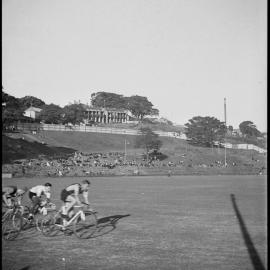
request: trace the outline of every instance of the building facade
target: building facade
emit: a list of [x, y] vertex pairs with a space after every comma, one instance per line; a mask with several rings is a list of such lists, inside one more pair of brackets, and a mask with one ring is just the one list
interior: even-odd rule
[[24, 116], [32, 118], [32, 119], [36, 119], [42, 110], [42, 109], [34, 107], [30, 107], [24, 111]]
[[125, 110], [109, 108], [93, 108], [95, 107], [86, 109], [86, 116], [88, 123], [92, 122], [99, 123], [126, 123], [131, 120], [131, 116], [129, 115], [129, 111]]

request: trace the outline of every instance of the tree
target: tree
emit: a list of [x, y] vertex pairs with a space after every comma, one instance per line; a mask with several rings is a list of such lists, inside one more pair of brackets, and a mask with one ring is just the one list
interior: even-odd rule
[[205, 117], [197, 116], [189, 120], [189, 122], [185, 124], [185, 133], [191, 144], [199, 145], [208, 147], [213, 146], [215, 141], [222, 141], [224, 138], [226, 131], [226, 127], [224, 123], [213, 117], [208, 117], [210, 116]]
[[244, 122], [240, 123], [239, 128], [242, 134], [246, 137], [257, 137], [261, 136], [261, 132], [259, 131], [254, 123], [250, 121], [242, 121]]
[[72, 104], [70, 105], [66, 105], [63, 109], [64, 115], [63, 119], [63, 123], [65, 123], [80, 124], [85, 118], [85, 114], [86, 110], [85, 105], [81, 104]]
[[93, 93], [91, 96], [91, 102], [92, 106], [99, 107], [115, 108], [120, 109], [125, 109], [127, 106], [127, 102], [126, 98], [121, 95], [113, 93], [105, 92], [96, 92], [98, 93]]
[[139, 136], [137, 136], [135, 143], [135, 147], [139, 147], [138, 148], [142, 147], [145, 149], [147, 156], [147, 158], [151, 150], [156, 151], [157, 151], [161, 148], [162, 144], [162, 141], [159, 140], [159, 135], [153, 132], [150, 128], [146, 127], [145, 128], [141, 128], [140, 131], [141, 135]]
[[229, 131], [232, 132], [233, 132], [233, 126], [229, 125], [228, 128]]
[[33, 96], [26, 96], [24, 97], [19, 99], [19, 103], [22, 109], [25, 110], [30, 107], [33, 106], [33, 107], [42, 108], [45, 104], [45, 102], [40, 99], [37, 98]]
[[18, 121], [23, 121], [27, 118], [23, 116], [23, 111], [21, 107], [20, 106], [19, 100], [13, 96], [10, 95], [4, 92], [2, 86], [2, 128], [8, 127], [11, 124]]
[[147, 97], [144, 97], [136, 95], [128, 98], [128, 110], [137, 118], [141, 120], [147, 115], [158, 115], [159, 113], [158, 109], [153, 108], [153, 104], [149, 101], [148, 101]]
[[47, 124], [58, 124], [62, 123], [63, 119], [63, 109], [59, 106], [54, 104], [50, 104], [48, 105], [44, 105], [42, 110], [38, 117], [39, 121], [43, 121]]

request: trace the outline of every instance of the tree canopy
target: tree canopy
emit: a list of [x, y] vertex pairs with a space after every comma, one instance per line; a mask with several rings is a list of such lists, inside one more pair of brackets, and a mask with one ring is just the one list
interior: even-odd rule
[[2, 90], [2, 128], [3, 128], [9, 125], [14, 122], [19, 121], [25, 120], [27, 118], [23, 116], [23, 111], [21, 107], [20, 106], [19, 100], [13, 96], [8, 94], [3, 91], [3, 87]]
[[33, 107], [42, 108], [45, 104], [45, 102], [40, 99], [37, 98], [33, 96], [26, 96], [22, 98], [21, 98], [18, 100], [21, 108], [24, 110], [25, 110], [30, 107], [33, 106]]
[[72, 104], [70, 105], [66, 105], [63, 109], [64, 116], [63, 117], [63, 123], [66, 124], [66, 123], [79, 124], [85, 119], [85, 114], [86, 108], [85, 110], [85, 105], [81, 104]]
[[127, 102], [126, 98], [122, 95], [117, 94], [108, 92], [96, 92], [98, 93], [93, 93], [91, 96], [91, 102], [92, 106], [99, 107], [115, 108], [120, 109], [127, 108]]
[[153, 108], [153, 104], [146, 98], [148, 97], [144, 97], [136, 95], [128, 98], [128, 108], [134, 116], [141, 120], [147, 115], [158, 115], [159, 113], [158, 109]]
[[142, 128], [140, 130], [141, 135], [139, 136], [137, 136], [135, 143], [135, 147], [139, 147], [137, 148], [143, 147], [146, 151], [147, 155], [151, 150], [155, 151], [158, 151], [161, 147], [162, 146], [162, 142], [163, 141], [159, 140], [159, 135], [153, 132], [150, 128], [146, 127]]
[[213, 146], [215, 141], [223, 141], [223, 139], [226, 133], [226, 127], [224, 123], [213, 117], [205, 116], [207, 117], [196, 116], [189, 120], [189, 122], [185, 124], [185, 133], [187, 137], [191, 144], [199, 145], [208, 147]]
[[58, 124], [62, 123], [63, 117], [63, 109], [59, 106], [54, 104], [50, 104], [48, 105], [44, 105], [42, 110], [38, 118], [40, 121], [44, 121], [47, 124]]
[[242, 134], [247, 137], [257, 137], [261, 136], [261, 132], [257, 129], [256, 125], [251, 121], [242, 121], [244, 122], [240, 123], [239, 128]]
[[96, 92], [98, 93], [93, 93], [91, 96], [91, 104], [94, 106], [99, 107], [103, 107], [129, 110], [132, 114], [135, 117], [141, 120], [147, 115], [157, 115], [159, 114], [159, 110], [155, 108], [153, 108], [153, 105], [147, 98], [142, 96], [136, 95], [129, 97], [125, 97], [122, 95], [106, 92]]

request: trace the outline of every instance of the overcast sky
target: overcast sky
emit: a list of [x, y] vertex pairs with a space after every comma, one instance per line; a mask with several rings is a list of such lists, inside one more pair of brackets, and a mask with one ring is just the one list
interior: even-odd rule
[[237, 129], [241, 121], [252, 120], [260, 131], [266, 131], [267, 90], [266, 67], [266, 39], [267, 0], [52, 0], [2, 0], [2, 84], [6, 93], [19, 97], [30, 95], [37, 97], [48, 103], [52, 103], [62, 106], [74, 101], [89, 102], [91, 93], [99, 91], [112, 92], [126, 96], [137, 95], [146, 96], [160, 112], [160, 115], [180, 124], [185, 124], [194, 116], [213, 116], [224, 122], [224, 98], [227, 98], [227, 123]]

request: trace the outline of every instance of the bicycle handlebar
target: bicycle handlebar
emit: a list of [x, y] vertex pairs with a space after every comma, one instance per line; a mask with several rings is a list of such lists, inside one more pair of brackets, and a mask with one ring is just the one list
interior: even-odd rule
[[80, 202], [83, 204], [88, 206], [90, 205], [84, 202]]
[[87, 206], [88, 206], [90, 205], [84, 202], [81, 202], [81, 205], [77, 205], [79, 204], [72, 206], [75, 207], [82, 207], [86, 205]]

